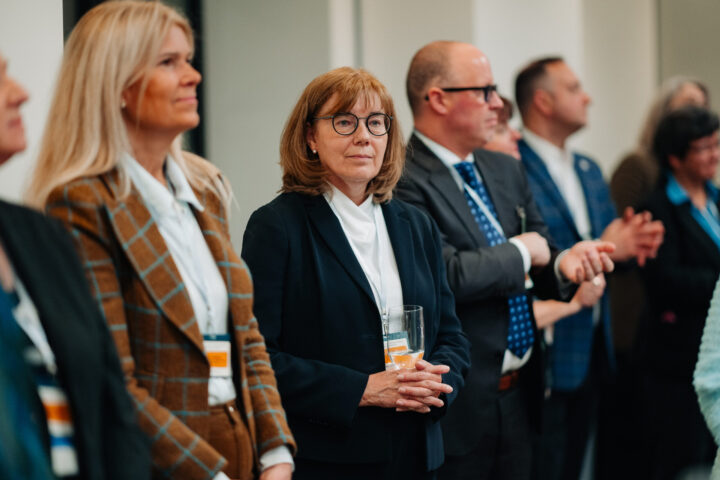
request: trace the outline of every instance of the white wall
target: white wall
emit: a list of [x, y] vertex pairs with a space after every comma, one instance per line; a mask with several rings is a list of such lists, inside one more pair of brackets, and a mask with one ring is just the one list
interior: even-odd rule
[[62, 54], [63, 42], [62, 2], [55, 0], [3, 0], [0, 9], [0, 51], [9, 63], [9, 73], [30, 93], [30, 99], [22, 109], [27, 140], [29, 148], [23, 153], [15, 156], [6, 164], [0, 168], [0, 197], [17, 202], [21, 197], [25, 183], [30, 174], [44, 125], [56, 74]]
[[583, 33], [585, 66], [582, 79], [593, 100], [589, 113], [589, 124], [580, 147], [599, 161], [607, 177], [613, 172], [618, 160], [636, 144], [640, 130], [658, 83], [657, 71], [658, 67], [656, 7], [656, 0], [604, 0], [600, 2], [593, 0], [584, 0]]
[[204, 3], [206, 54], [205, 80], [208, 103], [206, 110], [208, 156], [228, 175], [236, 190], [239, 208], [232, 220], [232, 232], [236, 246], [240, 245], [242, 233], [250, 213], [274, 197], [280, 185], [277, 148], [282, 127], [301, 90], [311, 78], [333, 67], [348, 64], [369, 69], [387, 86], [395, 101], [401, 128], [409, 136], [412, 123], [404, 86], [407, 67], [414, 52], [429, 41], [442, 39], [472, 42], [488, 54], [502, 94], [512, 97], [516, 72], [531, 59], [547, 55], [562, 55], [578, 74], [594, 101], [590, 111], [588, 128], [574, 136], [570, 144], [595, 157], [608, 176], [621, 154], [632, 147], [658, 77], [655, 0], [507, 0], [304, 0], [298, 3], [279, 0], [218, 0]]
[[720, 103], [720, 66], [717, 49], [718, 19], [720, 19], [720, 3], [716, 0], [658, 0], [659, 8], [659, 35], [660, 63], [659, 68], [662, 81], [672, 76], [681, 74], [694, 76], [706, 83], [710, 90], [712, 103], [716, 109]]
[[[206, 97], [205, 116], [207, 139], [207, 156], [227, 175], [233, 186], [238, 204], [231, 217], [231, 235], [238, 252], [247, 219], [254, 210], [273, 199], [281, 184], [278, 147], [283, 125], [303, 89], [311, 79], [330, 68], [331, 58], [330, 8], [327, 0], [304, 0], [300, 2], [289, 2], [285, 0], [215, 0], [203, 3], [205, 54], [204, 76]], [[348, 54], [341, 48], [335, 55], [341, 57]]]

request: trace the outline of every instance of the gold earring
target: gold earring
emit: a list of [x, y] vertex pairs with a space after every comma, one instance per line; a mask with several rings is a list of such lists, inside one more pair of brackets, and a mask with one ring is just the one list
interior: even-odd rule
[[126, 106], [126, 101], [123, 99], [125, 98], [121, 99], [121, 109], [125, 109], [127, 105]]

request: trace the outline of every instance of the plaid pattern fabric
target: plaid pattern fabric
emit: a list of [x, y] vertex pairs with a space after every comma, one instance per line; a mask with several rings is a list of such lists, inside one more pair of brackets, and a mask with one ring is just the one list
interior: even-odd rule
[[[554, 336], [552, 366], [553, 382], [553, 389], [567, 391], [572, 391], [579, 387], [586, 378], [592, 352], [593, 332], [592, 309], [587, 308], [574, 315], [565, 318], [554, 324]], [[558, 248], [566, 249], [581, 240], [568, 206], [551, 177], [542, 159], [531, 149], [527, 143], [521, 140], [519, 146], [523, 164], [526, 168], [528, 179], [535, 201], [548, 228], [551, 237]], [[608, 187], [597, 164], [590, 158], [574, 153], [574, 166], [581, 183], [587, 204], [593, 238], [599, 238], [609, 223], [616, 218], [616, 212], [610, 196]], [[607, 290], [601, 301], [601, 318], [610, 364], [614, 365]]]
[[[204, 353], [202, 337], [185, 287], [154, 220], [134, 189], [126, 199], [118, 199], [118, 172], [114, 170], [96, 177], [79, 179], [54, 190], [48, 199], [47, 212], [61, 220], [72, 234], [96, 300], [101, 307], [115, 340], [129, 390], [135, 402], [141, 427], [152, 441], [154, 476], [159, 478], [212, 479], [226, 465], [226, 460], [208, 444], [208, 383], [210, 366]], [[252, 310], [253, 293], [249, 271], [233, 249], [230, 241], [225, 212], [218, 198], [206, 190], [195, 194], [205, 207], [204, 212], [194, 212], [229, 292], [229, 330], [233, 335], [234, 368], [238, 400], [254, 445], [253, 460], [257, 467], [259, 456], [275, 447], [287, 444], [293, 452], [296, 445], [289, 429], [276, 386], [275, 376]]]

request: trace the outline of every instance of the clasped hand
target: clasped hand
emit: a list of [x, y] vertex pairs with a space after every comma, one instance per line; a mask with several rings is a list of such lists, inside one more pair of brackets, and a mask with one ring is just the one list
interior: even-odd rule
[[454, 389], [449, 385], [442, 383], [442, 375], [449, 372], [450, 368], [445, 365], [434, 365], [424, 360], [419, 360], [413, 369], [388, 370], [370, 375], [365, 391], [360, 402], [360, 406], [374, 406], [388, 408], [394, 408], [398, 411], [414, 411], [420, 413], [430, 413], [430, 407], [442, 407], [445, 403], [438, 397], [443, 393], [451, 393]]

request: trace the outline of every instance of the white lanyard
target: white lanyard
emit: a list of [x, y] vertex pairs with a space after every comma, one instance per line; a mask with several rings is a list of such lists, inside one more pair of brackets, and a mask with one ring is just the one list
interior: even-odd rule
[[480, 208], [491, 224], [496, 230], [499, 233], [504, 237], [505, 237], [504, 231], [493, 214], [489, 210], [486, 204], [482, 200], [474, 189], [472, 188], [461, 178], [463, 181], [463, 186], [464, 190], [468, 193], [476, 205]]

